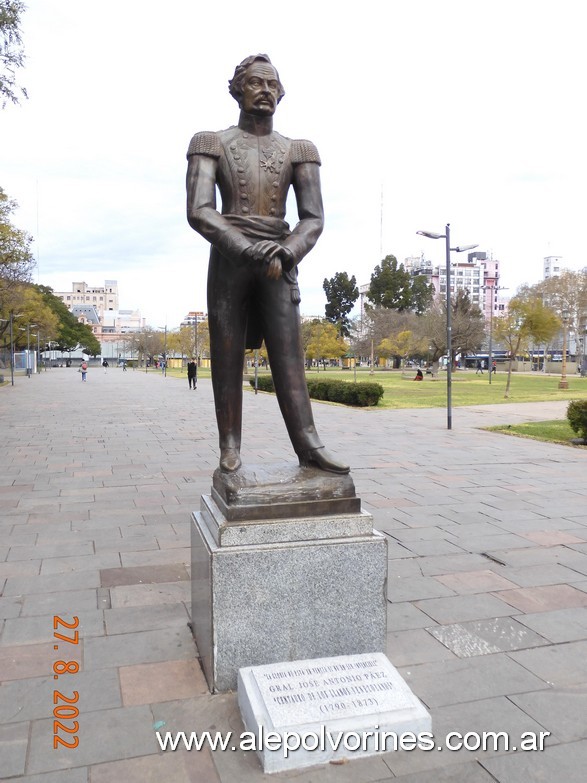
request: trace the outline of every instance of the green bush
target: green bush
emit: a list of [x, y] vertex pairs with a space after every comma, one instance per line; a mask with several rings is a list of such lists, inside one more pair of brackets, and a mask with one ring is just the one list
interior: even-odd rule
[[[335, 380], [311, 379], [307, 381], [309, 394], [312, 399], [324, 401], [330, 401], [352, 406], [364, 407], [377, 405], [384, 393], [383, 385], [377, 383], [367, 382], [357, 383]], [[273, 378], [267, 374], [258, 377], [257, 389], [267, 392], [274, 392]], [[255, 386], [255, 379], [250, 379], [251, 387]]]
[[577, 433], [581, 437], [587, 441], [587, 400], [574, 400], [569, 403], [567, 410], [567, 418], [573, 431]]
[[[274, 388], [273, 379], [271, 375], [259, 375], [257, 379], [257, 386], [258, 390], [266, 392], [275, 392]], [[250, 383], [253, 388], [255, 387], [255, 380], [250, 378]]]

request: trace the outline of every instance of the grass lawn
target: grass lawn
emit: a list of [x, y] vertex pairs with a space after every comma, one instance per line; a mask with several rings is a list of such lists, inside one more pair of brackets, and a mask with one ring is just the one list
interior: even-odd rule
[[[575, 445], [570, 443], [571, 439], [578, 437], [572, 429], [568, 421], [566, 420], [555, 420], [539, 422], [534, 422], [511, 425], [499, 425], [486, 428], [491, 431], [501, 432], [507, 434], [530, 438], [538, 440], [564, 444], [567, 445]], [[575, 446], [578, 448], [587, 448], [587, 446]]]
[[[505, 372], [495, 374], [490, 385], [488, 374], [476, 375], [474, 370], [452, 372], [452, 403], [454, 407], [472, 405], [499, 404], [511, 402], [525, 402], [582, 399], [587, 398], [587, 379], [576, 376], [569, 377], [569, 390], [563, 391], [558, 389], [559, 376], [536, 373], [512, 373], [509, 399], [504, 397], [507, 376]], [[357, 382], [372, 381], [379, 383], [384, 387], [384, 395], [376, 408], [381, 409], [441, 407], [446, 406], [446, 373], [440, 373], [434, 380], [427, 376], [423, 382], [414, 382], [415, 370], [393, 371], [380, 371], [370, 375], [368, 370], [357, 370]], [[308, 378], [325, 377], [353, 381], [353, 371], [334, 369], [318, 373], [314, 371], [305, 373]]]
[[[493, 376], [491, 385], [488, 374], [476, 375], [474, 370], [462, 371], [457, 369], [452, 376], [452, 403], [454, 407], [471, 405], [502, 404], [510, 402], [525, 402], [582, 399], [587, 398], [587, 379], [579, 376], [568, 376], [569, 390], [563, 391], [558, 389], [559, 375], [545, 375], [541, 373], [513, 373], [509, 399], [504, 398], [507, 373], [499, 372]], [[367, 368], [359, 368], [357, 372], [357, 382], [378, 382], [384, 387], [384, 396], [374, 410], [383, 409], [441, 407], [446, 406], [446, 373], [442, 372], [435, 379], [425, 376], [424, 382], [412, 382], [416, 370], [376, 371], [372, 376]], [[307, 379], [328, 378], [353, 382], [354, 371], [333, 368], [325, 371], [306, 371]], [[186, 371], [168, 369], [168, 376], [184, 379], [187, 385]], [[198, 379], [210, 378], [210, 370], [201, 368], [198, 373]], [[244, 378], [254, 377], [252, 371]], [[267, 374], [268, 370], [260, 370], [260, 374]]]

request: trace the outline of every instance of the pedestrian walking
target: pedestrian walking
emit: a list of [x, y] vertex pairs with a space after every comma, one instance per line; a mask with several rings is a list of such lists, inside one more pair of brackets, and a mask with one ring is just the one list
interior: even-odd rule
[[192, 357], [191, 361], [187, 365], [187, 371], [189, 387], [191, 391], [191, 389], [196, 390], [197, 386], [197, 363], [195, 357]]
[[88, 366], [87, 361], [83, 360], [79, 368], [79, 372], [81, 372], [82, 378], [81, 377], [82, 382], [86, 382], [87, 378], [87, 374]]
[[104, 372], [106, 375], [109, 365], [108, 361], [105, 358], [102, 363], [102, 365], [104, 369]]

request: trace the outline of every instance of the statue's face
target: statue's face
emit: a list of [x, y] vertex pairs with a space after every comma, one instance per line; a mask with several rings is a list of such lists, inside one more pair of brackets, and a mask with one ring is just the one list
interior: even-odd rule
[[279, 96], [279, 84], [275, 69], [269, 64], [262, 61], [256, 61], [248, 68], [244, 81], [241, 102], [241, 109], [248, 113], [263, 116], [269, 116], [274, 114]]

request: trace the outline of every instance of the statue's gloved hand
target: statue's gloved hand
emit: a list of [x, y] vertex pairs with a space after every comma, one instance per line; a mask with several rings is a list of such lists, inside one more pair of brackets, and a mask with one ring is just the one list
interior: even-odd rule
[[267, 276], [272, 279], [279, 279], [284, 271], [288, 271], [293, 268], [294, 262], [293, 255], [289, 249], [272, 240], [262, 240], [249, 247], [245, 253], [247, 257], [265, 264]]

